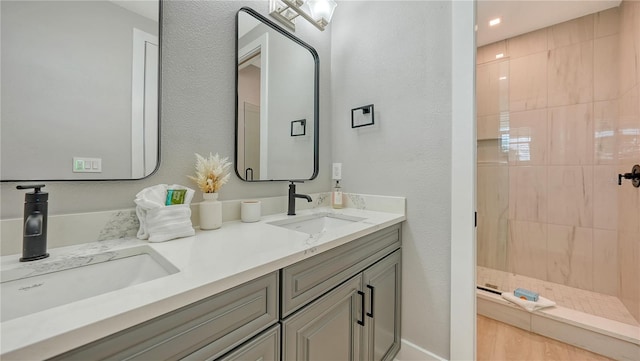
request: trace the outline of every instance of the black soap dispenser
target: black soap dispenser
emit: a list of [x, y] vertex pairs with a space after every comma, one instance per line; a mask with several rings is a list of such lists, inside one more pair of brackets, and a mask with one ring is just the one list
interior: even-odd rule
[[47, 250], [47, 232], [48, 198], [48, 193], [40, 191], [46, 185], [42, 184], [37, 185], [21, 186], [17, 186], [17, 189], [34, 189], [34, 192], [25, 194], [24, 213], [22, 258], [20, 258], [20, 262], [32, 261], [42, 259], [49, 257]]

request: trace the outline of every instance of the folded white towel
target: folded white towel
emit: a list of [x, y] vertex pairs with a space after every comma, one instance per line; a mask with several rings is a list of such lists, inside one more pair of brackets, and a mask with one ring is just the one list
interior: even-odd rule
[[[137, 236], [140, 239], [147, 239], [151, 242], [162, 242], [177, 238], [192, 236], [195, 234], [191, 221], [191, 211], [189, 205], [193, 198], [195, 191], [187, 187], [175, 184], [173, 185], [159, 184], [142, 190], [136, 196], [135, 202], [137, 206], [136, 211], [140, 224], [140, 226]], [[186, 189], [184, 204], [167, 206], [165, 204], [168, 189]]]
[[505, 299], [521, 307], [530, 312], [536, 311], [536, 310], [549, 307], [555, 306], [556, 304], [555, 302], [545, 298], [541, 296], [538, 297], [538, 301], [533, 301], [525, 300], [515, 296], [512, 292], [504, 292], [500, 295]]

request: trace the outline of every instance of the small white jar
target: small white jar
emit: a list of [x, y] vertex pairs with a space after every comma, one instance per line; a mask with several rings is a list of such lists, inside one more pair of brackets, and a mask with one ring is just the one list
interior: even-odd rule
[[260, 221], [261, 215], [261, 202], [253, 200], [249, 200], [245, 201], [241, 201], [241, 218], [242, 222], [247, 222], [247, 223]]

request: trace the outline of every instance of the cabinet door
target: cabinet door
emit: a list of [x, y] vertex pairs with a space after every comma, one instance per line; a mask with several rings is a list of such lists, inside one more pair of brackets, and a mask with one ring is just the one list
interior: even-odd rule
[[367, 300], [365, 308], [367, 317], [364, 339], [364, 360], [372, 361], [393, 360], [400, 347], [401, 337], [400, 333], [401, 285], [401, 250], [397, 250], [363, 272], [364, 289], [367, 295]]
[[282, 352], [284, 361], [318, 361], [337, 360], [344, 361], [361, 359], [362, 335], [363, 327], [360, 323], [365, 317], [363, 307], [365, 294], [361, 290], [362, 276], [358, 275], [320, 298], [283, 321], [283, 341]]
[[[280, 361], [280, 325], [277, 324], [232, 352], [219, 359], [219, 361]], [[204, 358], [198, 358], [201, 360]]]

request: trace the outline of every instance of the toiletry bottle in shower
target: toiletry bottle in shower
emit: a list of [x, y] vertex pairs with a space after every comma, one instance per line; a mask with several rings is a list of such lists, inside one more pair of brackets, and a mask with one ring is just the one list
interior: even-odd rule
[[344, 196], [341, 187], [339, 183], [339, 180], [336, 180], [336, 184], [333, 190], [332, 195], [332, 207], [335, 209], [342, 209], [344, 205]]

